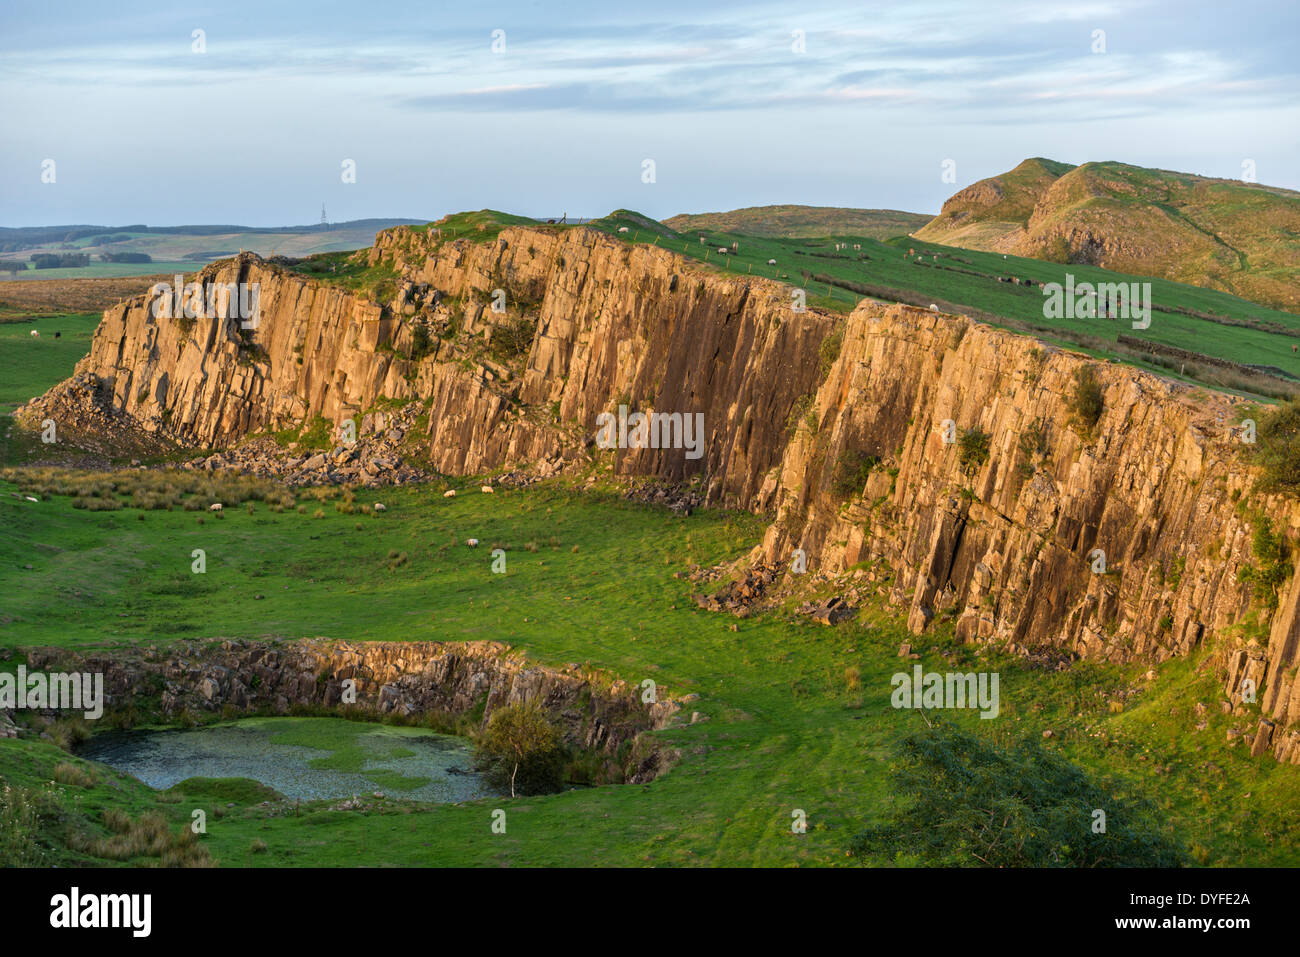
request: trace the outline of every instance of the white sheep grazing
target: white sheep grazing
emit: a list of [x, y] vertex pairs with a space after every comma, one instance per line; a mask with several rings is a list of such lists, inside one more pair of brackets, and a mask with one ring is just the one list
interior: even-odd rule
[[493, 487], [489, 485], [481, 486], [481, 492], [485, 494], [489, 494], [494, 493]]
[[30, 334], [32, 338], [39, 338], [39, 331], [35, 330], [32, 330]]
[[382, 512], [386, 511], [385, 504], [376, 502], [373, 507], [375, 512]]
[[628, 227], [622, 226], [618, 228], [618, 232], [621, 234], [628, 232]]
[[475, 538], [471, 538], [466, 541], [467, 546], [472, 547], [477, 547], [479, 543], [479, 540]]
[[450, 489], [443, 493], [443, 498], [450, 498], [456, 496], [456, 489]]
[[769, 259], [767, 262], [768, 265], [776, 265], [776, 260], [774, 259]]
[[937, 305], [932, 303], [929, 307], [931, 311], [938, 311], [938, 309]]
[[223, 510], [223, 505], [220, 503], [214, 503], [209, 506], [209, 511], [214, 512], [219, 512]]

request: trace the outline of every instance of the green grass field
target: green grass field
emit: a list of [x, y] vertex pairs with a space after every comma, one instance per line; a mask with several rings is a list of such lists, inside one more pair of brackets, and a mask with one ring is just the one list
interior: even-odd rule
[[[657, 734], [682, 753], [679, 765], [646, 786], [610, 785], [539, 797], [437, 806], [389, 800], [365, 812], [331, 810], [330, 802], [307, 804], [297, 814], [251, 799], [212, 821], [203, 843], [219, 862], [236, 865], [438, 865], [853, 864], [846, 849], [853, 835], [897, 798], [885, 769], [892, 745], [923, 719], [889, 707], [890, 675], [911, 665], [894, 655], [905, 634], [890, 609], [869, 608], [860, 619], [828, 629], [782, 611], [743, 621], [698, 610], [677, 570], [739, 556], [760, 539], [759, 517], [707, 511], [685, 518], [602, 493], [580, 493], [561, 486], [444, 500], [436, 488], [407, 488], [381, 493], [389, 511], [378, 516], [284, 512], [229, 510], [221, 520], [184, 511], [81, 512], [59, 495], [34, 503], [10, 498], [11, 485], [0, 485], [0, 644], [11, 650], [46, 644], [78, 648], [153, 643], [198, 636], [508, 641], [542, 663], [584, 662], [630, 681], [653, 678], [668, 695], [701, 694], [690, 706], [710, 720]], [[1210, 865], [1300, 863], [1300, 824], [1292, 813], [1300, 793], [1300, 769], [1255, 760], [1223, 743], [1229, 719], [1212, 706], [1207, 731], [1191, 731], [1193, 702], [1217, 703], [1216, 679], [1187, 660], [1166, 664], [1148, 687], [1138, 670], [1083, 663], [1066, 672], [1043, 672], [1006, 657], [955, 644], [944, 624], [919, 642], [927, 670], [980, 669], [1001, 673], [1001, 717], [991, 722], [960, 712], [961, 725], [1004, 744], [1053, 729], [1049, 746], [1091, 772], [1117, 775], [1126, 791], [1153, 799], [1167, 831]], [[94, 829], [104, 808], [162, 811], [179, 829], [194, 808], [216, 806], [200, 791], [175, 803], [103, 767], [90, 767], [95, 784], [51, 786], [68, 815], [47, 833], [49, 863], [74, 863], [87, 858], [58, 844], [59, 829], [80, 821]], [[40, 788], [68, 756], [48, 741], [0, 740], [0, 772], [11, 784]], [[507, 575], [492, 575], [487, 548], [494, 543], [509, 545]], [[1101, 695], [1136, 686], [1144, 688], [1114, 715]], [[207, 551], [207, 575], [189, 572], [193, 548]], [[491, 811], [507, 808], [507, 834], [491, 833]], [[807, 834], [790, 832], [795, 808], [808, 814]], [[405, 551], [409, 561], [390, 570], [388, 555]], [[462, 544], [471, 535], [484, 541], [477, 550]]]
[[[97, 314], [69, 314], [60, 316], [44, 316], [35, 322], [14, 322], [0, 323], [0, 417], [8, 414], [18, 405], [44, 392], [70, 375], [76, 363], [88, 353], [93, 333], [101, 317]], [[32, 330], [40, 331], [39, 339], [31, 336]], [[62, 333], [55, 339], [54, 332]]]

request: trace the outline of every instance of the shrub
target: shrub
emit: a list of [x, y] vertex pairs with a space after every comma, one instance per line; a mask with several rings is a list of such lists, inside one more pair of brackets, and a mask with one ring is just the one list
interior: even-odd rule
[[1280, 405], [1265, 416], [1263, 422], [1258, 425], [1253, 458], [1264, 469], [1263, 482], [1267, 487], [1294, 492], [1300, 490], [1300, 400], [1293, 400]]
[[1088, 365], [1077, 367], [1073, 375], [1074, 385], [1068, 404], [1070, 410], [1076, 420], [1084, 427], [1090, 429], [1098, 422], [1104, 407], [1103, 392], [1092, 367]]
[[509, 787], [511, 795], [551, 793], [562, 789], [566, 756], [562, 738], [535, 700], [499, 708], [493, 712], [485, 729], [475, 741], [477, 767], [494, 787]]
[[819, 351], [820, 358], [819, 371], [819, 378], [824, 379], [832, 366], [838, 358], [842, 348], [845, 331], [845, 322], [842, 320], [837, 323], [830, 333], [822, 340]]
[[[850, 854], [887, 854], [897, 862], [944, 866], [1037, 867], [1181, 866], [1189, 862], [1184, 847], [1160, 831], [1152, 805], [1138, 798], [1120, 796], [1109, 782], [1092, 779], [1082, 770], [1027, 739], [1007, 748], [942, 723], [906, 736], [890, 769], [895, 794], [904, 795], [886, 814], [882, 821], [860, 832], [850, 843]], [[1093, 833], [1094, 808], [1106, 811], [1106, 833]]]
[[978, 427], [970, 429], [963, 429], [959, 438], [959, 462], [962, 472], [968, 476], [972, 475], [987, 462], [989, 455], [991, 436]]
[[1253, 583], [1255, 598], [1271, 610], [1277, 608], [1279, 600], [1279, 588], [1291, 574], [1292, 570], [1287, 543], [1284, 537], [1275, 533], [1271, 521], [1266, 517], [1257, 515], [1252, 538], [1252, 554], [1255, 559], [1255, 565], [1243, 566], [1238, 573], [1238, 581]]
[[861, 452], [846, 449], [841, 451], [837, 458], [832, 478], [832, 489], [838, 497], [845, 498], [861, 493], [870, 475], [880, 464], [879, 457]]

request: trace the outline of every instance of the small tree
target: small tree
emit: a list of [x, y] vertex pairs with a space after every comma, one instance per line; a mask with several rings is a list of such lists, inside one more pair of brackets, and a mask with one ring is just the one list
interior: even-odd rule
[[494, 786], [503, 787], [508, 783], [512, 798], [518, 793], [530, 794], [548, 793], [560, 790], [564, 784], [565, 750], [560, 733], [549, 721], [535, 700], [503, 707], [493, 712], [486, 727], [476, 741], [476, 764]]

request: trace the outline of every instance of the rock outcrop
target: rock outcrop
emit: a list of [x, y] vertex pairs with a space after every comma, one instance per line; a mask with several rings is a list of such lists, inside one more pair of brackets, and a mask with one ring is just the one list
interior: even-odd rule
[[[459, 716], [481, 709], [483, 725], [498, 707], [534, 700], [546, 710], [572, 746], [613, 756], [643, 732], [667, 726], [680, 707], [668, 694], [657, 694], [654, 703], [642, 703], [640, 688], [621, 680], [602, 678], [574, 665], [554, 669], [530, 663], [501, 642], [352, 642], [317, 640], [266, 642], [227, 640], [220, 642], [182, 642], [162, 650], [77, 656], [62, 648], [32, 649], [26, 654], [31, 669], [103, 673], [108, 709], [120, 708], [138, 701], [155, 700], [162, 715], [173, 718], [183, 713], [286, 713], [310, 708], [347, 708], [354, 712], [409, 716], [436, 714]], [[652, 748], [643, 748], [632, 777], [642, 781], [654, 776], [662, 757]]]
[[[1264, 714], [1254, 741], [1300, 763], [1300, 732], [1285, 728], [1300, 718], [1300, 684], [1295, 681], [1300, 625], [1300, 586], [1291, 578], [1273, 615], [1241, 573], [1253, 566], [1252, 534], [1263, 519], [1291, 539], [1300, 531], [1300, 508], [1293, 500], [1250, 494], [1256, 476], [1241, 460], [1242, 403], [1116, 364], [1101, 363], [967, 320], [908, 307], [862, 305], [848, 321], [841, 352], [817, 394], [810, 418], [792, 439], [781, 466], [778, 514], [760, 550], [762, 560], [789, 564], [797, 547], [822, 571], [838, 573], [867, 562], [894, 570], [893, 599], [905, 608], [910, 629], [919, 634], [938, 614], [954, 621], [958, 637], [1030, 650], [1048, 648], [1093, 659], [1159, 661], [1188, 654], [1214, 636], [1227, 674], [1226, 696], [1240, 714], [1252, 713], [1249, 678]], [[1075, 408], [1079, 374], [1093, 377], [1103, 402], [1096, 424], [1080, 422]], [[862, 462], [868, 463], [861, 487], [846, 490], [836, 478]]]

